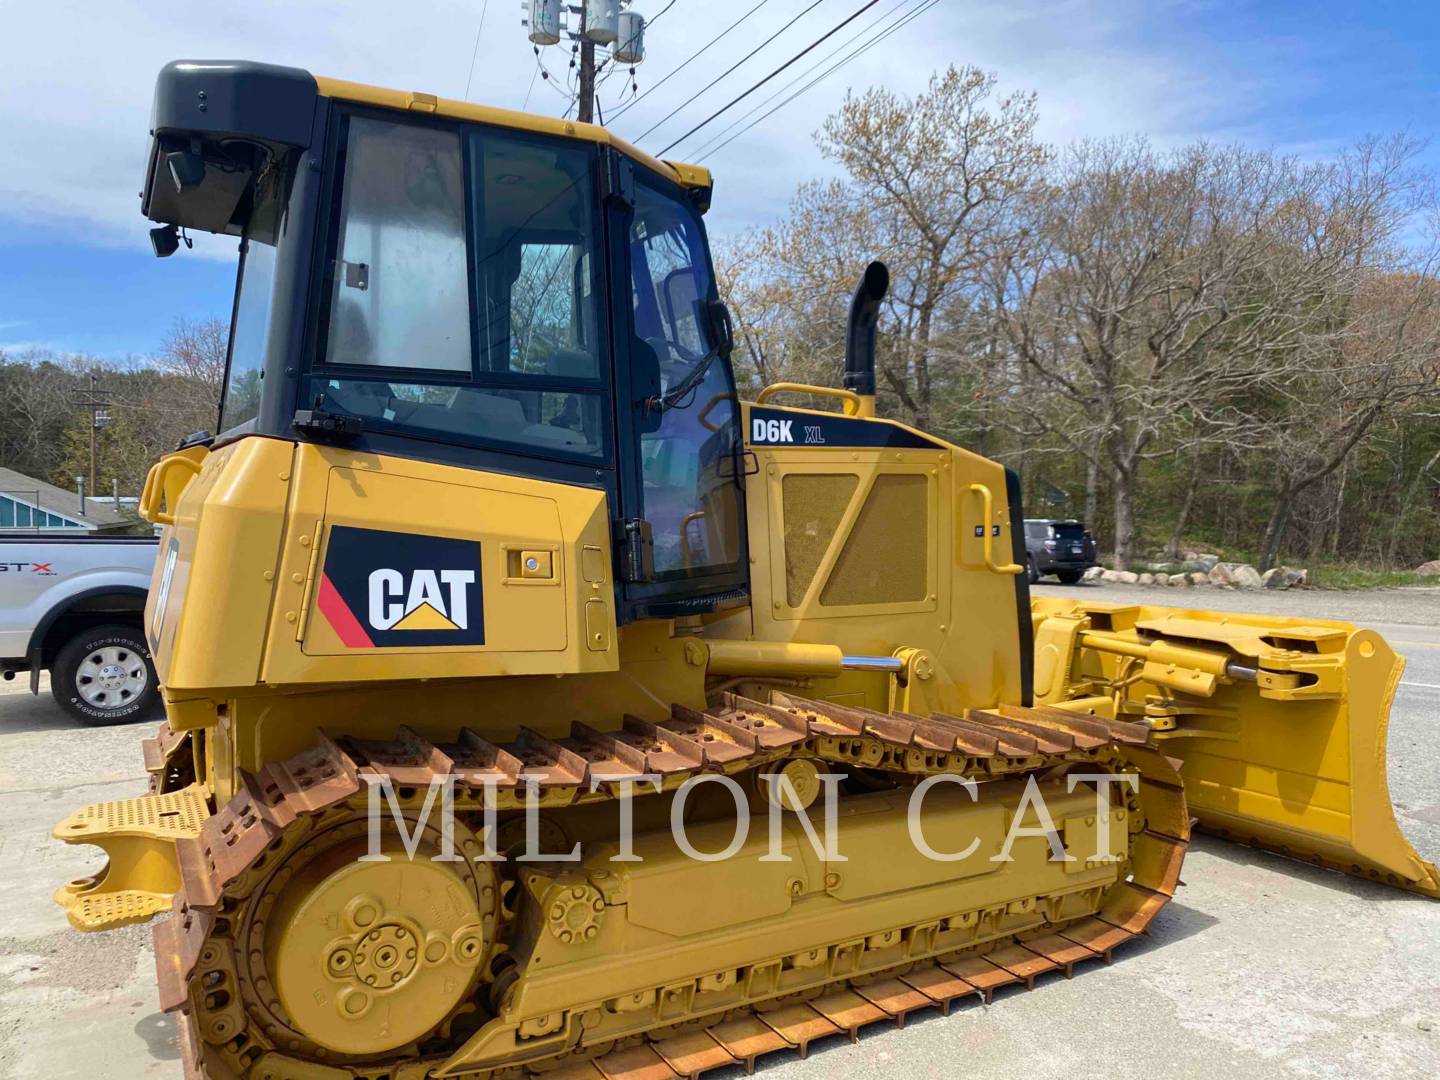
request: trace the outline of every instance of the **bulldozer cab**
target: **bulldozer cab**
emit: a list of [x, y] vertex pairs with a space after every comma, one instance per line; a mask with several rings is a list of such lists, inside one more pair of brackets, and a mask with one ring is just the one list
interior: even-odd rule
[[[599, 129], [536, 130], [535, 118], [478, 109], [476, 121], [437, 117], [423, 108], [379, 108], [316, 93], [313, 77], [287, 69], [240, 63], [221, 75], [200, 65], [171, 65], [157, 87], [157, 125], [146, 211], [165, 223], [240, 234], [233, 334], [217, 442], [253, 434], [340, 444], [352, 449], [603, 489], [614, 523], [620, 621], [652, 613], [705, 611], [745, 589], [740, 419], [728, 357], [728, 323], [719, 304], [701, 214], [709, 200], [708, 175], [676, 169], [613, 146]], [[307, 132], [294, 118], [302, 108], [313, 116]], [[190, 88], [204, 74], [204, 102]]]

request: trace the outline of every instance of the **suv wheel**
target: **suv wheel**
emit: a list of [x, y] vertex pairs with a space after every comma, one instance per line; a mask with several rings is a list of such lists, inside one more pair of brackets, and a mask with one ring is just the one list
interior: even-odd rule
[[102, 726], [148, 719], [158, 702], [157, 677], [141, 632], [133, 627], [118, 625], [103, 625], [83, 630], [62, 647], [51, 666], [51, 689], [56, 702], [75, 718], [88, 725]]
[[1060, 582], [1066, 585], [1072, 585], [1078, 583], [1083, 576], [1083, 572], [1079, 571], [1060, 571], [1057, 575]]
[[1034, 584], [1039, 581], [1040, 575], [1037, 569], [1033, 556], [1026, 559], [1026, 568], [1027, 578], [1030, 584]]

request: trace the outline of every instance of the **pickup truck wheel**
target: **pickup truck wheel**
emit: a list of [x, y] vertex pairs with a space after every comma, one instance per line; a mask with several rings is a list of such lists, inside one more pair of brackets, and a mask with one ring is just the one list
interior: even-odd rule
[[86, 725], [101, 726], [148, 719], [158, 701], [157, 678], [140, 631], [124, 625], [105, 625], [83, 630], [61, 648], [51, 668], [51, 689], [57, 704]]

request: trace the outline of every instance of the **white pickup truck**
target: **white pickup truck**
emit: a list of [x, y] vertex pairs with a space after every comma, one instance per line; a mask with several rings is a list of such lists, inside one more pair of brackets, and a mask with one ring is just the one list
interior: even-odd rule
[[105, 725], [147, 718], [159, 708], [157, 681], [143, 633], [143, 612], [157, 550], [156, 537], [82, 537], [41, 533], [0, 537], [0, 677], [12, 681], [18, 672], [29, 671], [31, 692], [38, 692], [40, 670], [50, 669], [52, 694], [59, 705], [85, 724]]

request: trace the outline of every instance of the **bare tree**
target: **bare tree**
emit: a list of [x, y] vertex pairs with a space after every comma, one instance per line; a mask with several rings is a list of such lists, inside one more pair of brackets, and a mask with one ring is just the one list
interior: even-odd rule
[[215, 317], [193, 321], [182, 317], [176, 319], [168, 336], [162, 344], [157, 366], [166, 373], [180, 377], [193, 385], [212, 410], [218, 411], [222, 394], [228, 348], [229, 326]]
[[[1114, 509], [1114, 544], [1117, 563], [1127, 567], [1135, 555], [1141, 471], [1147, 461], [1243, 439], [1255, 445], [1264, 440], [1253, 403], [1306, 376], [1316, 350], [1332, 349], [1347, 332], [1345, 309], [1378, 231], [1396, 218], [1396, 184], [1378, 184], [1348, 204], [1326, 197], [1335, 185], [1333, 168], [1307, 167], [1269, 152], [1197, 144], [1169, 155], [1159, 155], [1141, 139], [1078, 143], [1065, 155], [1052, 186], [1032, 198], [1027, 243], [1005, 253], [992, 270], [993, 308], [1019, 360], [1037, 375], [1047, 391], [1016, 402], [1034, 427], [1108, 472]], [[1392, 153], [1402, 158], [1413, 150], [1397, 144]], [[1357, 213], [1358, 202], [1369, 202], [1369, 213]]]
[[[1034, 98], [995, 99], [993, 78], [971, 69], [950, 69], [912, 100], [880, 89], [849, 97], [816, 137], [823, 151], [846, 170], [846, 178], [802, 184], [782, 222], [723, 247], [716, 261], [722, 287], [735, 310], [742, 369], [756, 385], [781, 380], [833, 384], [839, 379], [845, 304], [860, 265], [878, 255], [893, 269], [878, 351], [881, 406], [955, 441], [1020, 466], [1028, 498], [1114, 516], [1110, 539], [1119, 566], [1129, 566], [1145, 543], [1180, 552], [1191, 527], [1274, 560], [1292, 519], [1323, 532], [1315, 552], [1386, 554], [1397, 549], [1396, 508], [1430, 531], [1407, 543], [1415, 553], [1440, 549], [1440, 493], [1426, 479], [1426, 463], [1440, 444], [1431, 376], [1437, 262], [1415, 249], [1416, 222], [1431, 196], [1429, 179], [1415, 169], [1418, 145], [1405, 137], [1365, 140], [1332, 161], [1302, 162], [1270, 151], [1200, 143], [1163, 153], [1138, 138], [1076, 143], [1055, 155], [1034, 141]], [[1388, 439], [1409, 455], [1387, 469]], [[1356, 509], [1368, 512], [1371, 527], [1354, 528]]]
[[840, 110], [826, 121], [816, 139], [823, 153], [846, 168], [856, 209], [872, 216], [888, 233], [892, 275], [892, 308], [899, 309], [901, 328], [891, 357], [882, 366], [882, 376], [918, 426], [929, 427], [934, 419], [935, 391], [933, 343], [942, 311], [960, 292], [979, 287], [982, 268], [1014, 226], [1012, 210], [1040, 174], [1049, 153], [1033, 134], [1037, 118], [1034, 95], [1014, 95], [995, 100], [996, 77], [972, 67], [950, 68], [932, 77], [926, 91], [910, 99], [880, 87], [846, 99]]

